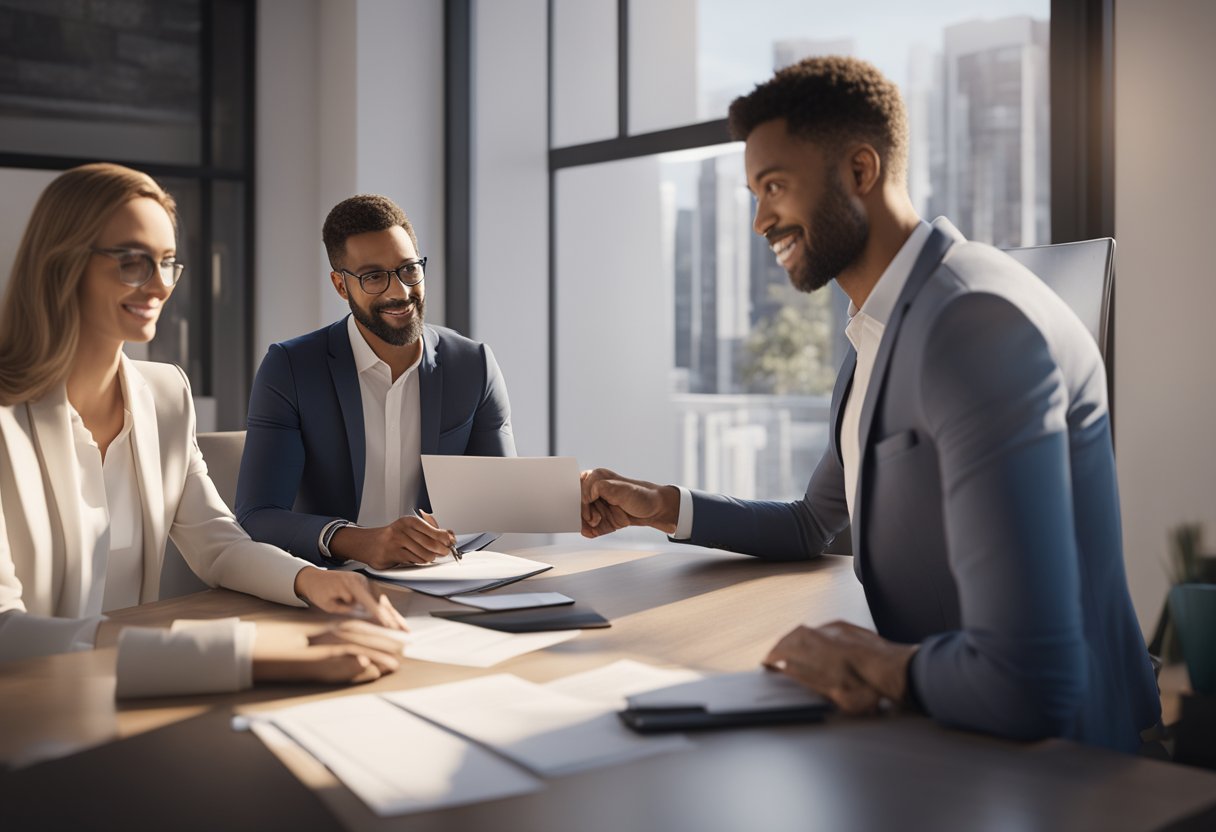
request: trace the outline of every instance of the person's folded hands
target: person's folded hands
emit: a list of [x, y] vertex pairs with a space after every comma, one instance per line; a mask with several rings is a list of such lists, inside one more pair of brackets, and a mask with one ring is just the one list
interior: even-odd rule
[[392, 630], [363, 621], [342, 621], [319, 627], [315, 624], [258, 621], [253, 657], [253, 677], [255, 683], [318, 682], [332, 684], [351, 684], [372, 681], [397, 670], [408, 635], [399, 630]]

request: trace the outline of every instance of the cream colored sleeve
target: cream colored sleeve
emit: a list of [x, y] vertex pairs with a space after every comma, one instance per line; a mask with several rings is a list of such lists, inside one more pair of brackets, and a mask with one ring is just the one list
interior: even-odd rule
[[231, 692], [252, 687], [252, 660], [257, 625], [231, 618], [204, 621], [178, 620], [169, 628], [126, 627], [119, 633], [116, 698], [129, 698]]
[[185, 406], [189, 424], [188, 457], [184, 487], [169, 530], [170, 536], [195, 574], [212, 587], [220, 586], [289, 606], [306, 607], [306, 603], [294, 593], [295, 576], [309, 564], [274, 546], [253, 541], [237, 521], [218, 493], [208, 474], [206, 463], [195, 440], [195, 415], [187, 381], [183, 372]]

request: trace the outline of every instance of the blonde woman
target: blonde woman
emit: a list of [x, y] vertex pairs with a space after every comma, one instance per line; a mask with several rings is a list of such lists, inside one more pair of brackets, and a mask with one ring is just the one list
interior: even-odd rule
[[170, 535], [193, 570], [206, 582], [291, 606], [314, 606], [332, 613], [359, 613], [391, 629], [405, 629], [402, 619], [382, 595], [377, 598], [362, 575], [319, 570], [274, 547], [251, 541], [217, 494], [195, 441], [195, 416], [187, 378], [177, 366], [129, 360], [122, 352], [124, 342], [147, 342], [185, 266], [176, 260], [176, 217], [173, 199], [145, 174], [113, 164], [90, 164], [65, 172], [48, 186], [35, 207], [16, 256], [0, 319], [0, 661], [118, 643], [118, 695], [234, 690], [260, 680], [366, 681], [396, 669], [401, 643], [387, 630], [360, 622], [343, 623], [312, 642], [290, 627], [262, 628], [233, 620], [176, 623], [172, 629], [122, 628], [102, 617], [105, 611], [156, 600], [166, 539]]

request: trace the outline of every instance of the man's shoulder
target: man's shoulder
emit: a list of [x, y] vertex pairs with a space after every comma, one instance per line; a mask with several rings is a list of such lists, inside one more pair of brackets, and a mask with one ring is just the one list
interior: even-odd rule
[[467, 360], [480, 360], [486, 347], [484, 343], [468, 337], [452, 329], [438, 325], [426, 324], [425, 329], [429, 336], [437, 355], [442, 359]]
[[282, 349], [289, 353], [293, 353], [318, 349], [327, 350], [329, 342], [335, 327], [344, 326], [345, 317], [338, 321], [309, 332], [287, 340], [276, 342], [272, 346]]

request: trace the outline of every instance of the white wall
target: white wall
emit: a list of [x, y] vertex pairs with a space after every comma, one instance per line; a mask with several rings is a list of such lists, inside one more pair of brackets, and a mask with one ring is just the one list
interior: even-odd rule
[[443, 60], [443, 3], [438, 0], [258, 0], [257, 255], [254, 363], [258, 364], [270, 343], [310, 331], [341, 317], [348, 309], [331, 288], [321, 237], [323, 220], [333, 205], [352, 194], [372, 192], [387, 195], [399, 204], [413, 223], [423, 252], [432, 258], [427, 275], [427, 319], [434, 324], [444, 321]]
[[471, 235], [471, 335], [491, 345], [508, 385], [517, 451], [522, 455], [548, 455], [548, 222], [546, 0], [482, 0], [473, 4], [472, 227], [461, 232]]
[[1216, 133], [1216, 100], [1211, 89], [1216, 73], [1216, 4], [1186, 0], [1161, 0], [1151, 3], [1122, 0], [1116, 4], [1115, 106], [1117, 281], [1116, 340], [1116, 439], [1123, 512], [1125, 550], [1132, 593], [1143, 627], [1152, 627], [1167, 590], [1162, 564], [1167, 552], [1167, 530], [1182, 522], [1206, 523], [1209, 550], [1216, 549], [1216, 444], [1212, 426], [1216, 416], [1216, 382], [1211, 363], [1216, 353], [1216, 277], [1211, 230], [1216, 187], [1216, 166], [1210, 141]]

